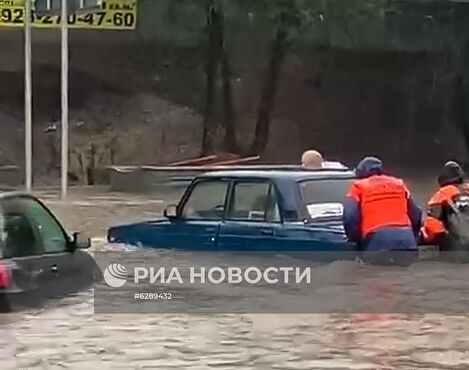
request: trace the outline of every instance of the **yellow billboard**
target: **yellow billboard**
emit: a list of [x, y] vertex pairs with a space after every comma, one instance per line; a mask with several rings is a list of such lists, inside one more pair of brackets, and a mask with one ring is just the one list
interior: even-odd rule
[[[135, 30], [137, 19], [137, 0], [106, 0], [101, 3], [101, 9], [90, 12], [81, 12], [69, 15], [68, 24], [70, 29], [92, 29], [125, 30]], [[24, 27], [24, 0], [0, 0], [0, 27]], [[31, 16], [32, 26], [38, 28], [60, 28], [60, 15], [47, 16], [41, 15], [37, 15], [33, 8]]]

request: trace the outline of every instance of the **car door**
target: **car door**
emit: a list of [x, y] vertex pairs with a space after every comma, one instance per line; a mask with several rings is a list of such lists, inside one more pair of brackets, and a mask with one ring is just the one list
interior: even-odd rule
[[42, 286], [43, 288], [42, 275], [43, 267], [42, 263], [43, 247], [40, 241], [37, 237], [31, 224], [25, 215], [21, 206], [14, 197], [0, 198], [0, 255], [3, 264], [7, 265], [11, 275], [11, 284], [8, 289], [9, 292], [8, 297], [12, 308], [25, 305], [28, 306], [41, 304], [43, 297]]
[[57, 220], [47, 207], [38, 200], [29, 196], [20, 196], [12, 200], [17, 203], [27, 221], [31, 226], [36, 238], [41, 246], [43, 253], [40, 259], [40, 273], [38, 277], [46, 298], [61, 296], [70, 292], [78, 291], [89, 283], [93, 273], [92, 266], [83, 262], [92, 258], [83, 258], [80, 251], [72, 250], [70, 240], [63, 227]]
[[261, 180], [244, 180], [235, 182], [232, 188], [228, 210], [225, 221], [221, 224], [219, 234], [217, 246], [218, 250], [223, 251], [273, 251], [281, 249], [277, 236], [282, 227], [281, 218], [275, 188], [269, 181]]
[[230, 184], [230, 180], [216, 179], [204, 179], [194, 183], [183, 198], [178, 208], [178, 217], [171, 219], [169, 224], [164, 231], [164, 239], [158, 244], [177, 249], [188, 250], [214, 250], [220, 225], [224, 217], [228, 191]]
[[302, 181], [297, 184], [301, 203], [300, 207], [304, 208], [305, 215], [296, 219], [287, 220], [282, 231], [278, 236], [284, 239], [286, 244], [293, 250], [300, 251], [315, 252], [317, 256], [325, 259], [332, 258], [348, 259], [354, 257], [355, 244], [348, 242], [343, 229], [342, 220], [342, 210], [352, 179], [322, 179], [318, 180], [306, 180]]

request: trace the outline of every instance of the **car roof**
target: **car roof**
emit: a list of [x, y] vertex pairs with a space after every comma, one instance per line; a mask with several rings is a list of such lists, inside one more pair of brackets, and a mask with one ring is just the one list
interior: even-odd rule
[[35, 198], [36, 197], [32, 194], [25, 191], [20, 191], [8, 189], [1, 189], [0, 187], [0, 199], [4, 199], [8, 198], [15, 197], [19, 196], [24, 197], [24, 196], [29, 197]]
[[287, 170], [259, 170], [255, 171], [251, 170], [238, 170], [232, 171], [228, 170], [208, 172], [198, 176], [197, 178], [237, 178], [244, 179], [248, 178], [269, 179], [287, 179], [295, 181], [318, 180], [350, 179], [352, 179], [356, 177], [354, 172], [350, 170], [337, 170], [295, 170], [291, 171]]

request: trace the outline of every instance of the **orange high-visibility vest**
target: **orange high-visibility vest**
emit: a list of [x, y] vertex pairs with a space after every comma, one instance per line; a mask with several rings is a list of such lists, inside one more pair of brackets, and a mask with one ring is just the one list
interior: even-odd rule
[[441, 188], [434, 194], [428, 203], [427, 216], [422, 230], [424, 238], [426, 242], [431, 242], [435, 241], [446, 232], [446, 227], [443, 222], [442, 218], [443, 212], [443, 208], [450, 200], [453, 201], [459, 196], [463, 194], [469, 194], [469, 185], [465, 184], [461, 186], [453, 185], [448, 185]]
[[348, 196], [356, 200], [360, 207], [362, 223], [361, 228], [362, 238], [379, 229], [385, 227], [402, 227], [411, 226], [411, 221], [408, 215], [408, 201], [410, 193], [402, 180], [390, 176], [382, 175], [377, 175], [355, 181], [350, 190]]

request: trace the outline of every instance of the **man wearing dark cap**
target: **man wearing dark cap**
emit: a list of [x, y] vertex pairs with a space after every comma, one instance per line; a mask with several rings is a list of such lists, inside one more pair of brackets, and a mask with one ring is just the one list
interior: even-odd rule
[[373, 252], [417, 251], [417, 239], [421, 225], [421, 213], [420, 209], [413, 200], [403, 180], [384, 174], [382, 161], [375, 157], [366, 157], [357, 165], [356, 172], [357, 180], [353, 183], [349, 191], [347, 201], [344, 206], [344, 228], [349, 240], [356, 242], [362, 251]]
[[427, 217], [422, 230], [422, 235], [425, 243], [432, 244], [438, 244], [444, 250], [468, 250], [469, 246], [469, 186], [465, 182], [465, 173], [459, 164], [454, 161], [449, 161], [444, 166], [438, 178], [438, 183], [440, 188], [432, 197], [428, 203], [427, 210]]

